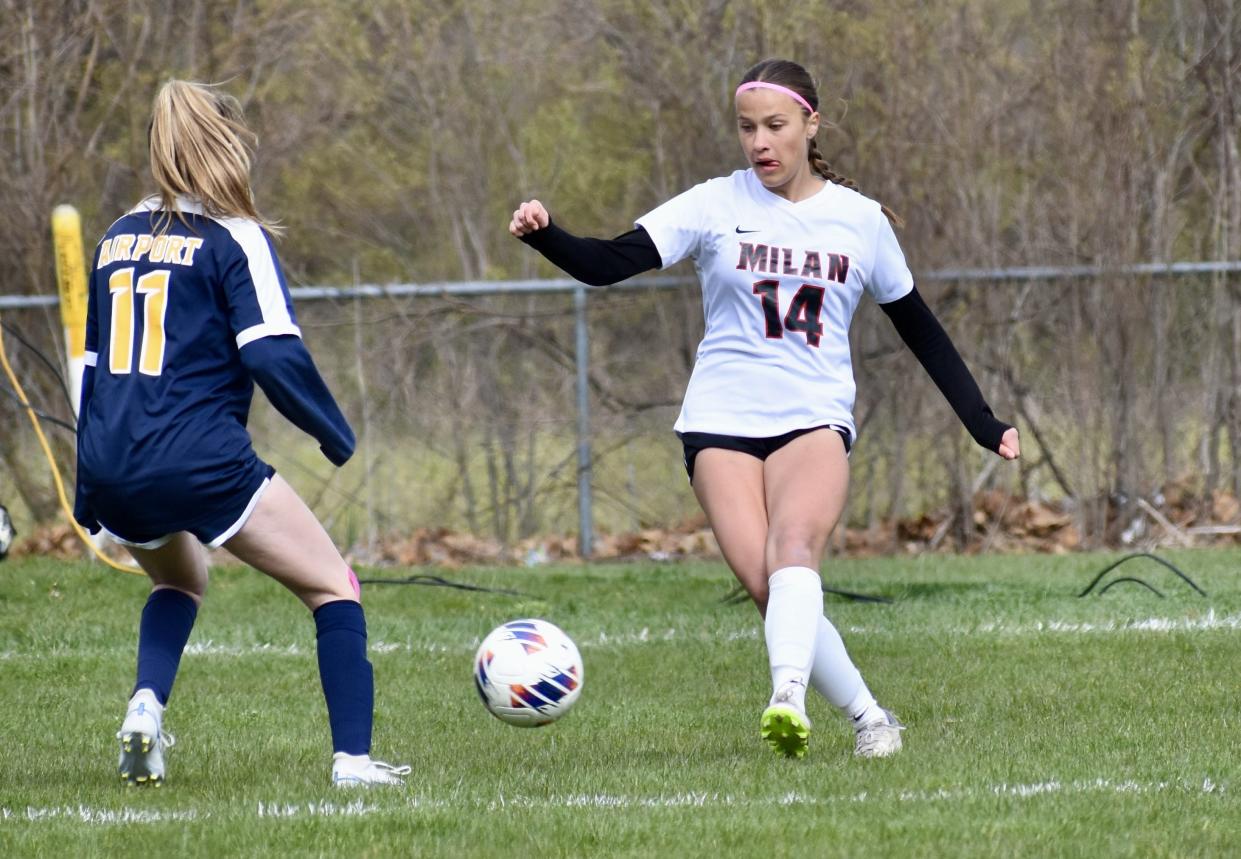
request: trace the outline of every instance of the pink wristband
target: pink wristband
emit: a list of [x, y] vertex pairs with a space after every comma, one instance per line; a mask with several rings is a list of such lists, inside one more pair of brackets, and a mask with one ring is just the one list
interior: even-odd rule
[[815, 111], [805, 98], [792, 89], [776, 84], [763, 81], [753, 81], [740, 85], [737, 89], [735, 95], [739, 95], [743, 92], [753, 89], [760, 88], [765, 88], [780, 92], [789, 96], [801, 105], [801, 106], [812, 115]]

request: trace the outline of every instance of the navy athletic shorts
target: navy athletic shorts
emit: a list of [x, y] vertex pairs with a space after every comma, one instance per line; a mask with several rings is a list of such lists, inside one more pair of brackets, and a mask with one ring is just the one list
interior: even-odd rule
[[216, 548], [232, 537], [245, 524], [276, 470], [254, 455], [242, 461], [214, 468], [147, 476], [113, 484], [90, 483], [81, 487], [86, 493], [87, 506], [104, 531], [119, 542], [139, 548], [154, 549], [166, 544], [176, 532], [187, 531], [210, 548]]
[[837, 425], [830, 424], [821, 426], [794, 430], [774, 437], [747, 437], [698, 432], [677, 433], [683, 445], [685, 467], [692, 484], [695, 458], [701, 451], [710, 448], [720, 448], [745, 453], [764, 461], [769, 456], [799, 436], [821, 429], [830, 429], [836, 431], [842, 438], [847, 455], [851, 448], [851, 436], [847, 429]]

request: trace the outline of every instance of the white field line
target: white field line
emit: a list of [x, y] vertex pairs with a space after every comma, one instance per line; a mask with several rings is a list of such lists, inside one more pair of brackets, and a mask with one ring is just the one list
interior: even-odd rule
[[1241, 615], [1218, 616], [1212, 608], [1204, 614], [1196, 617], [1170, 618], [1153, 617], [1140, 620], [1119, 622], [1111, 621], [1097, 623], [1065, 621], [1039, 621], [1023, 624], [1013, 624], [1002, 621], [983, 623], [974, 629], [974, 634], [1001, 634], [1020, 635], [1046, 633], [1103, 633], [1150, 632], [1162, 633], [1219, 630], [1241, 630]]
[[450, 800], [413, 796], [398, 804], [363, 801], [258, 802], [252, 813], [231, 810], [221, 813], [186, 810], [110, 809], [79, 805], [10, 808], [0, 806], [0, 824], [65, 821], [96, 825], [179, 823], [210, 819], [265, 818], [269, 819], [358, 817], [369, 815], [394, 816], [420, 810], [484, 811], [570, 809], [729, 808], [822, 807], [874, 802], [919, 804], [987, 799], [1024, 800], [1045, 796], [1178, 794], [1192, 796], [1225, 796], [1229, 790], [1208, 776], [1201, 780], [1149, 781], [1119, 780], [1101, 777], [1089, 780], [1000, 783], [975, 787], [957, 786], [926, 790], [860, 792], [818, 796], [796, 792], [760, 797], [748, 797], [716, 792], [688, 792], [648, 795], [589, 793], [536, 797], [520, 794]]
[[1191, 795], [1224, 795], [1227, 788], [1208, 777], [1199, 782], [1184, 780], [1173, 782], [1142, 782], [1101, 778], [1063, 782], [1056, 780], [1026, 784], [1001, 783], [979, 787], [957, 787], [910, 791], [882, 791], [818, 796], [792, 792], [777, 796], [753, 798], [715, 792], [692, 792], [651, 796], [600, 794], [577, 794], [545, 797], [501, 796], [484, 804], [487, 810], [510, 808], [623, 808], [825, 806], [867, 802], [925, 803], [941, 801], [957, 802], [989, 797], [1027, 799], [1043, 795], [1073, 795], [1089, 793], [1118, 794], [1151, 794], [1172, 792]]
[[25, 822], [45, 822], [57, 820], [68, 820], [93, 825], [146, 824], [193, 821], [205, 816], [193, 809], [179, 810], [160, 810], [125, 808], [115, 809], [100, 808], [79, 804], [48, 807], [27, 806], [23, 808], [0, 807], [0, 823]]
[[[1021, 622], [994, 620], [970, 626], [912, 627], [897, 624], [846, 627], [842, 631], [852, 635], [915, 635], [958, 637], [1014, 637], [1065, 634], [1073, 635], [1158, 634], [1241, 630], [1241, 614], [1219, 616], [1210, 608], [1205, 614], [1191, 617], [1152, 617], [1128, 621], [1083, 622], [1052, 619]], [[575, 638], [579, 648], [610, 650], [663, 642], [683, 641], [705, 643], [758, 640], [762, 639], [762, 629], [757, 625], [745, 629], [713, 632], [672, 628], [605, 632]], [[269, 656], [303, 656], [315, 653], [310, 635], [304, 643], [225, 644], [210, 639], [189, 643], [184, 652], [186, 656], [230, 657]], [[449, 654], [472, 653], [482, 640], [477, 637], [469, 641], [439, 642], [428, 640], [409, 640], [402, 642], [373, 640], [368, 647], [370, 655], [405, 654]], [[1, 651], [0, 660], [43, 659], [60, 656], [92, 656], [131, 655], [132, 646], [112, 649], [79, 649], [54, 647], [49, 650]]]

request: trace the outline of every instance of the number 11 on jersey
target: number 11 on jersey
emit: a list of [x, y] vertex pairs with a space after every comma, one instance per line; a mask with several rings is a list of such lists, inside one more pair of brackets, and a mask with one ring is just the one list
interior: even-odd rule
[[130, 267], [113, 272], [109, 279], [109, 290], [111, 297], [111, 327], [109, 345], [110, 358], [109, 367], [114, 375], [130, 374], [132, 370], [134, 331], [134, 294], [143, 295], [143, 332], [138, 369], [143, 375], [158, 376], [162, 371], [166, 343], [165, 324], [170, 270], [157, 270], [146, 273], [137, 279], [136, 290], [134, 282], [134, 269]]

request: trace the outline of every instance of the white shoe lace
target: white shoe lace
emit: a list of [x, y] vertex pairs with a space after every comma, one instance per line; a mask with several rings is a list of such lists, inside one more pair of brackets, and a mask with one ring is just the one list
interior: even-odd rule
[[905, 728], [891, 712], [884, 710], [884, 721], [873, 722], [860, 728], [856, 733], [855, 755], [863, 757], [882, 756], [896, 751], [900, 746], [900, 734]]
[[404, 783], [402, 776], [409, 775], [412, 769], [409, 765], [396, 766], [383, 761], [369, 760], [365, 766], [357, 769], [346, 767], [333, 771], [333, 783], [339, 787], [362, 786], [377, 784], [394, 784], [399, 785]]
[[[162, 727], [158, 727], [158, 721], [156, 731], [161, 749], [173, 748], [176, 744], [175, 736], [163, 730]], [[130, 734], [137, 733], [149, 735], [146, 731], [138, 730], [125, 731], [122, 725], [122, 729], [117, 732], [116, 737], [119, 740], [123, 740], [126, 734]]]
[[806, 689], [805, 685], [799, 680], [792, 680], [784, 683], [772, 698], [769, 706], [776, 705], [785, 705], [793, 708], [803, 715], [806, 713], [804, 704]]
[[791, 682], [784, 685], [774, 697], [773, 703], [788, 704], [794, 701], [796, 692], [795, 683]]
[[408, 775], [413, 771], [411, 765], [394, 765], [381, 761], [372, 760], [371, 765], [374, 769], [385, 775], [389, 775], [393, 777], [400, 777]]

